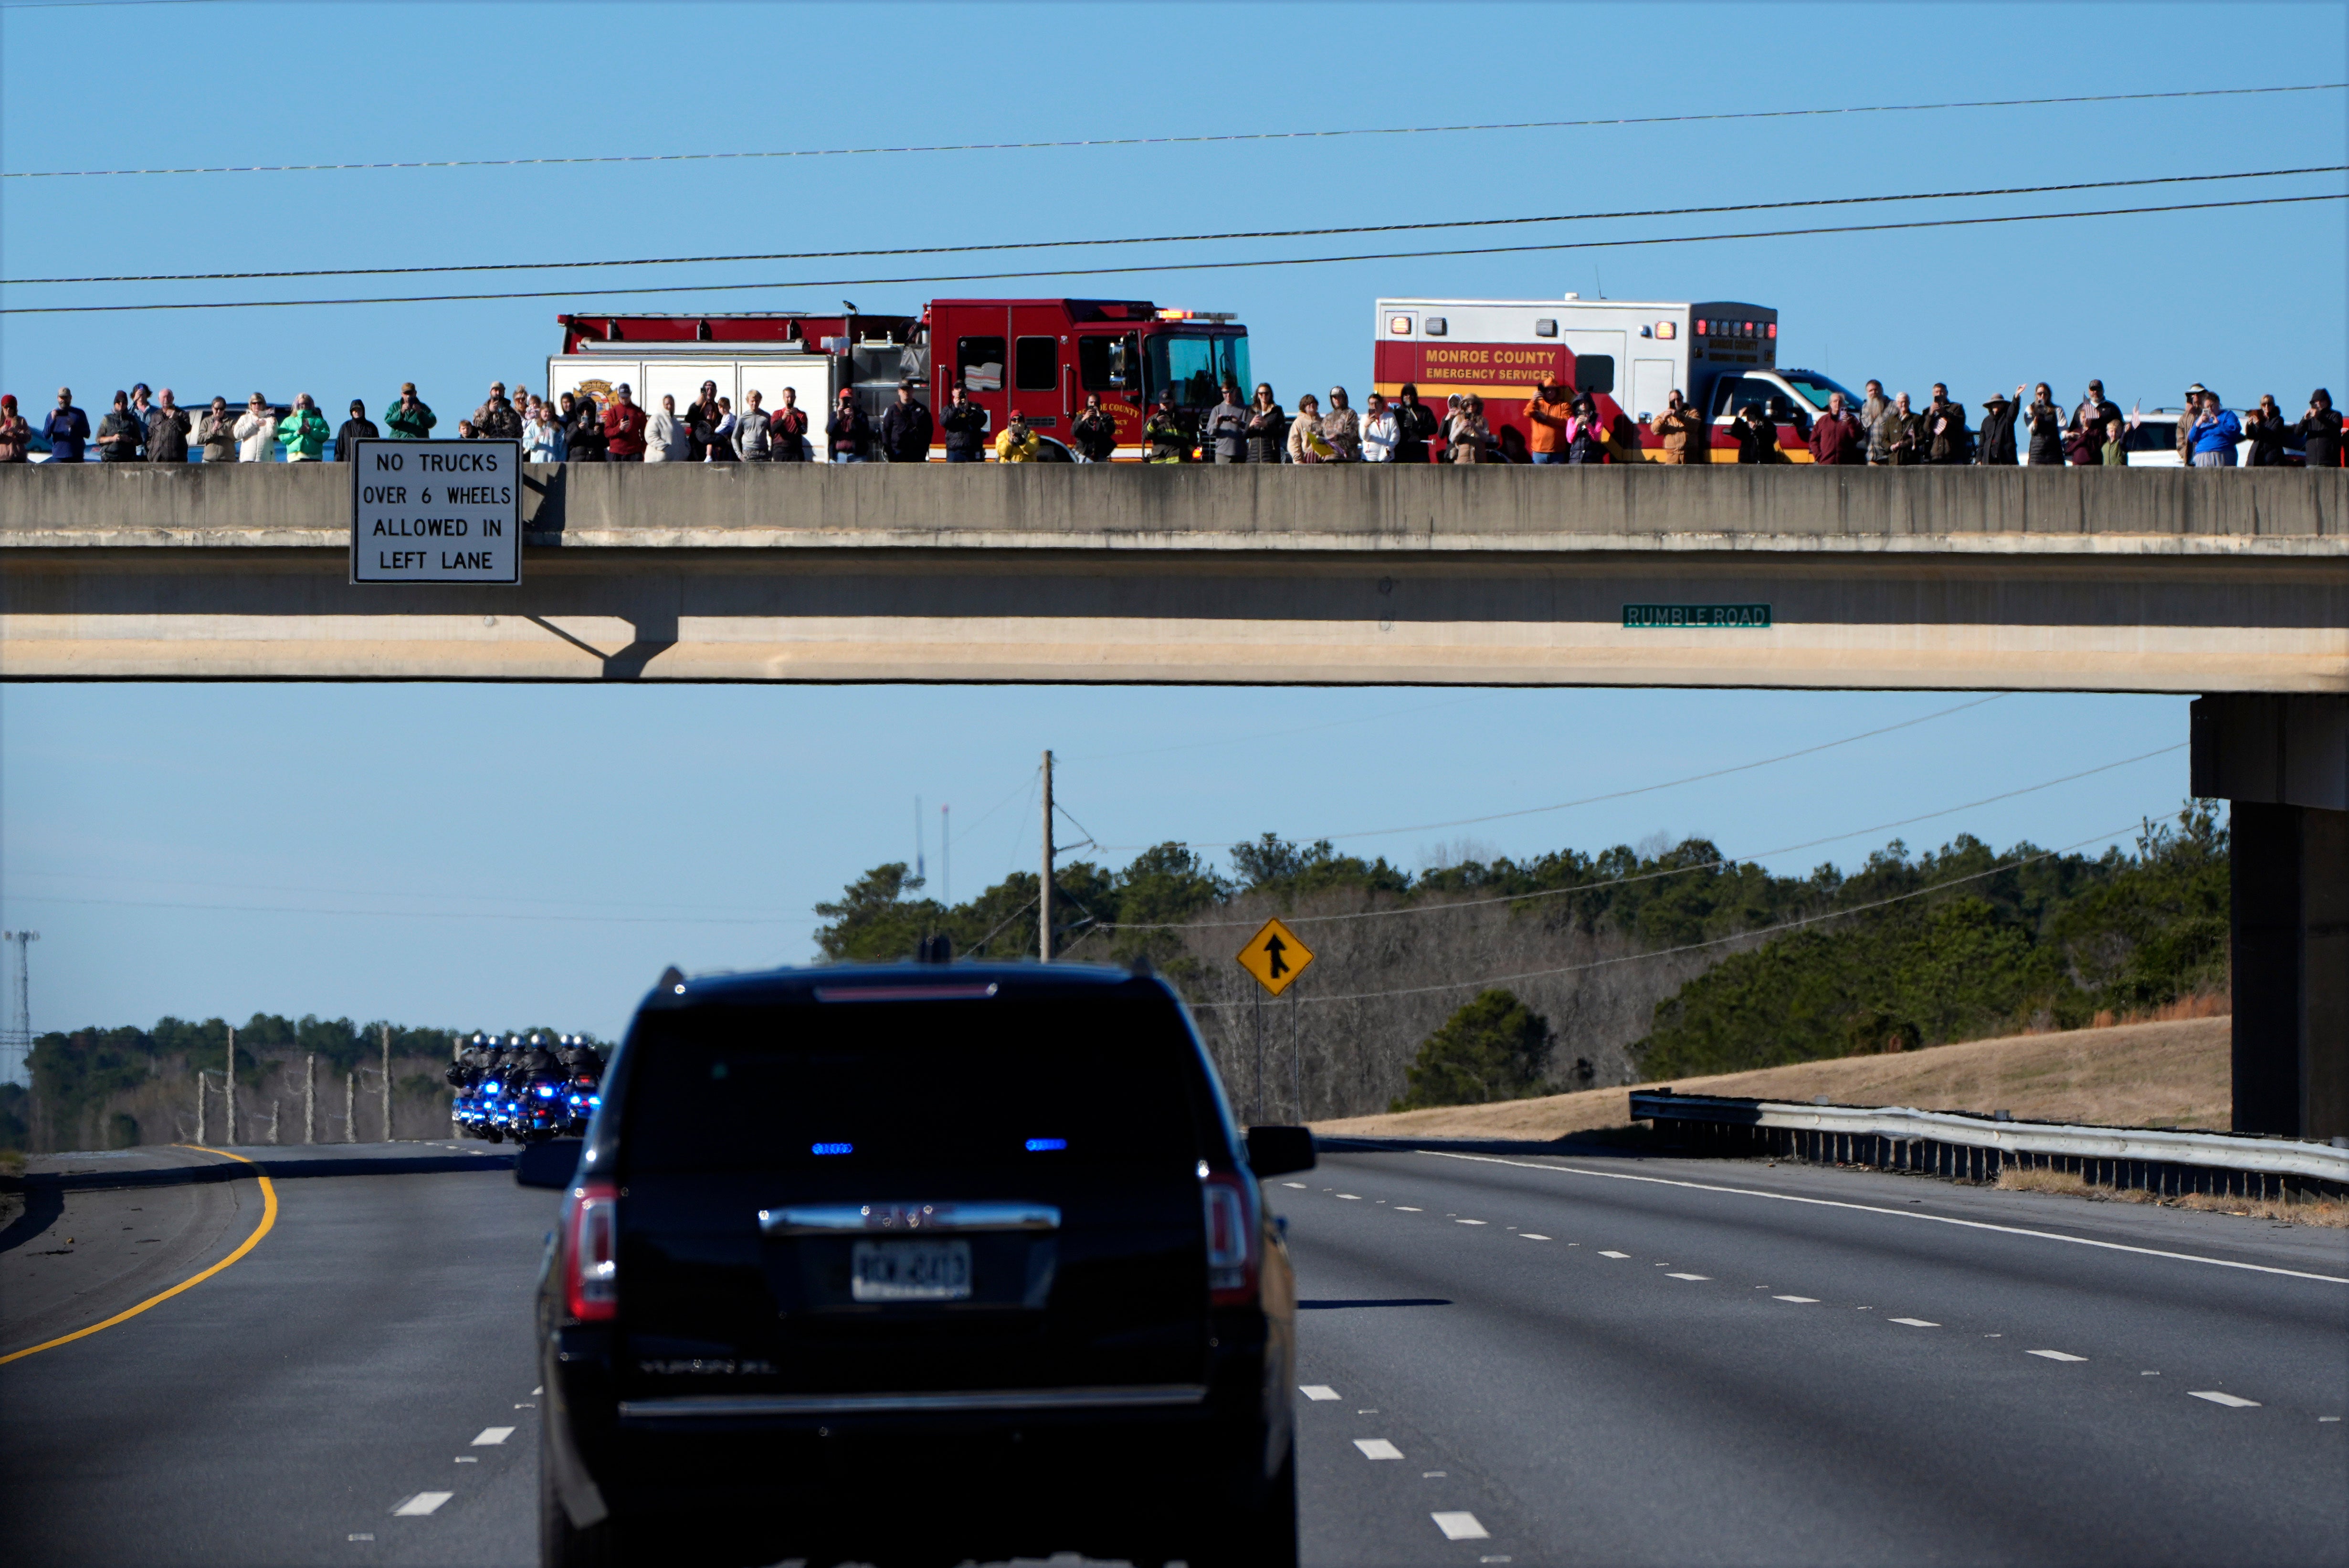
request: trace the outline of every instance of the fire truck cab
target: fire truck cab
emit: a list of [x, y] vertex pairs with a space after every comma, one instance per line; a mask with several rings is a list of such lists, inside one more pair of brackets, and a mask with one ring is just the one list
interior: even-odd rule
[[1742, 303], [1585, 301], [1571, 293], [1557, 300], [1381, 299], [1376, 304], [1374, 383], [1390, 398], [1412, 382], [1423, 402], [1442, 411], [1452, 397], [1476, 395], [1506, 459], [1524, 460], [1528, 432], [1525, 406], [1541, 387], [1560, 387], [1590, 394], [1609, 426], [1626, 415], [1637, 425], [1643, 448], [1661, 444], [1648, 421], [1664, 409], [1672, 390], [1712, 420], [1713, 448], [1735, 450], [1731, 421], [1750, 407], [1764, 407], [1779, 427], [1781, 453], [1788, 459], [1807, 462], [1810, 425], [1838, 387], [1823, 375], [1777, 366], [1777, 314], [1774, 308]]
[[676, 396], [680, 410], [710, 381], [740, 409], [747, 391], [757, 390], [771, 414], [788, 386], [811, 416], [812, 457], [824, 461], [823, 427], [841, 388], [853, 388], [858, 404], [876, 425], [904, 381], [921, 387], [935, 418], [957, 384], [988, 412], [989, 439], [1018, 412], [1042, 438], [1047, 460], [1070, 460], [1072, 426], [1093, 393], [1116, 422], [1117, 457], [1140, 457], [1148, 409], [1162, 399], [1187, 432], [1218, 400], [1223, 381], [1248, 384], [1247, 331], [1226, 315], [1164, 309], [1143, 300], [934, 300], [918, 315], [775, 314], [661, 316], [564, 315], [564, 350], [548, 361], [548, 387], [608, 398], [618, 383], [628, 382], [639, 405], [656, 408], [662, 395]]

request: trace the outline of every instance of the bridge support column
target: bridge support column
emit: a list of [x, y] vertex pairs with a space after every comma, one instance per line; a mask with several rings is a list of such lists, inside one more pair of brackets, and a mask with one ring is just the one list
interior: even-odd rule
[[2229, 695], [2199, 698], [2192, 708], [2192, 787], [2195, 795], [2230, 800], [2230, 913], [2233, 978], [2233, 1126], [2240, 1130], [2322, 1138], [2349, 1135], [2349, 696]]

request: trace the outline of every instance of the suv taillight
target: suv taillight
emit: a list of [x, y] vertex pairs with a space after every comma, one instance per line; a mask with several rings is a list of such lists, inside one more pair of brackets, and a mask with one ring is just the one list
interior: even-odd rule
[[617, 1302], [616, 1224], [617, 1189], [609, 1181], [592, 1181], [574, 1189], [567, 1199], [563, 1229], [565, 1251], [564, 1261], [566, 1305], [570, 1317], [579, 1321], [608, 1321], [616, 1316]]
[[1241, 1177], [1228, 1173], [1213, 1173], [1203, 1179], [1207, 1264], [1211, 1303], [1216, 1305], [1238, 1305], [1252, 1303], [1257, 1295], [1258, 1239], [1251, 1186]]

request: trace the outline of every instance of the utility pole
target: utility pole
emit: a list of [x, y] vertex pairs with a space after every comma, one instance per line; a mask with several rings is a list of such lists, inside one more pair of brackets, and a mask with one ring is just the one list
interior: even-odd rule
[[27, 1086], [30, 1082], [29, 1054], [34, 1039], [29, 1006], [29, 944], [40, 939], [39, 932], [27, 930], [0, 933], [0, 937], [13, 949], [11, 975], [11, 1016], [4, 1039], [13, 1059], [0, 1065], [0, 1082], [14, 1082], [21, 1067]]
[[196, 1129], [194, 1140], [199, 1146], [206, 1142], [206, 1098], [205, 1071], [199, 1067], [195, 1073], [196, 1111]]
[[314, 1144], [316, 1140], [316, 1052], [305, 1054], [305, 1131], [304, 1144]]
[[1040, 962], [1049, 963], [1053, 955], [1053, 865], [1054, 858], [1053, 828], [1052, 752], [1048, 749], [1042, 753], [1041, 823], [1041, 863], [1039, 899]]
[[916, 859], [914, 864], [915, 879], [926, 882], [925, 826], [921, 797], [917, 794], [915, 798], [914, 822], [916, 832]]
[[941, 852], [941, 902], [951, 908], [950, 849], [950, 805], [942, 804], [940, 845]]
[[355, 1115], [356, 1086], [359, 1069], [356, 1064], [347, 1076], [346, 1083], [345, 1142], [355, 1142]]
[[391, 1064], [391, 1050], [388, 1024], [385, 1023], [380, 1027], [383, 1080], [382, 1092], [383, 1140], [388, 1142], [393, 1140], [392, 1114], [393, 1107]]
[[235, 1028], [232, 1026], [227, 1027], [226, 1071], [224, 1081], [224, 1098], [226, 1104], [224, 1125], [224, 1141], [233, 1146], [236, 1141], [236, 1109], [234, 1096]]

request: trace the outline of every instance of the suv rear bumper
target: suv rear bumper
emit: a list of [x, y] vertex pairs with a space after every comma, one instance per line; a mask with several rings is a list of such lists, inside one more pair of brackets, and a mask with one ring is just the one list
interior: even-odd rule
[[1201, 1384], [863, 1394], [747, 1396], [683, 1396], [620, 1402], [617, 1412], [621, 1429], [678, 1430], [720, 1425], [731, 1429], [748, 1421], [777, 1429], [863, 1417], [1015, 1417], [1025, 1419], [1059, 1413], [1097, 1414], [1183, 1409], [1205, 1405], [1208, 1388]]

